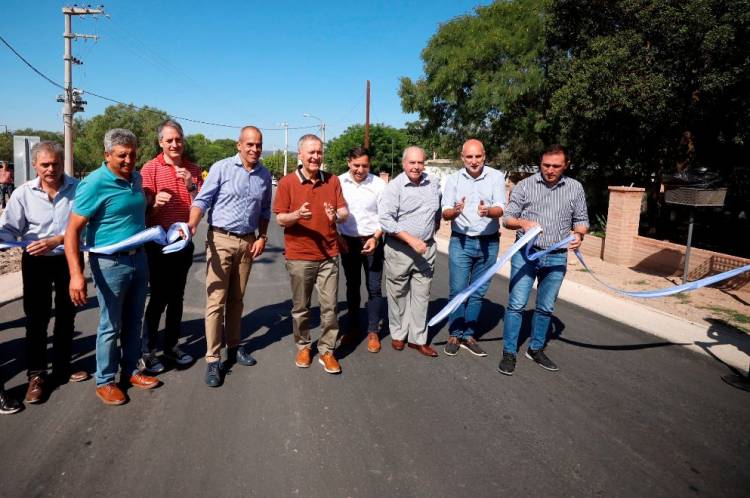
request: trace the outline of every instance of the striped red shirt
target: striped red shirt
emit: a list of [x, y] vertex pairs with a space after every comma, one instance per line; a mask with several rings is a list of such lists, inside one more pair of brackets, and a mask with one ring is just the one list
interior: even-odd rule
[[[171, 199], [157, 211], [149, 209], [146, 216], [146, 223], [148, 227], [159, 225], [166, 229], [171, 225], [177, 222], [188, 222], [192, 199], [183, 180], [176, 175], [175, 168], [164, 161], [163, 153], [161, 153], [143, 166], [140, 172], [143, 180], [143, 189], [146, 195], [152, 199], [158, 192], [165, 191], [171, 194]], [[200, 188], [203, 183], [200, 168], [184, 159], [181, 165], [191, 173], [193, 182]]]

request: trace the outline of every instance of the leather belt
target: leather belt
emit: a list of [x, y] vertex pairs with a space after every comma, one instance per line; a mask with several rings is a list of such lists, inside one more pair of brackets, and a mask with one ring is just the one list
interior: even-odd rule
[[451, 232], [451, 236], [462, 237], [472, 239], [484, 240], [487, 239], [498, 239], [500, 234], [473, 235], [470, 235], [464, 234], [457, 232]]
[[220, 227], [213, 226], [209, 226], [209, 230], [220, 233], [225, 235], [243, 239], [249, 235], [254, 235], [254, 232], [249, 232], [245, 234], [240, 234], [226, 230]]

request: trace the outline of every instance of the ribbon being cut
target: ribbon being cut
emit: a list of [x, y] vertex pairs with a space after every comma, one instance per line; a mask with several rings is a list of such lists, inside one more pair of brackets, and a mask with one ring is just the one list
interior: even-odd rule
[[[93, 247], [86, 246], [82, 246], [82, 250], [92, 253], [111, 255], [115, 253], [132, 249], [140, 246], [148, 242], [154, 242], [164, 246], [161, 253], [168, 254], [182, 250], [189, 242], [191, 238], [191, 233], [187, 223], [179, 222], [171, 225], [166, 231], [160, 226], [151, 227], [121, 241], [110, 245]], [[0, 249], [20, 247], [24, 248], [33, 241], [4, 241], [0, 243]], [[61, 244], [52, 251], [59, 254], [63, 252], [63, 247]]]
[[[572, 235], [546, 249], [532, 253], [533, 242], [542, 230], [538, 226], [528, 232], [499, 257], [496, 263], [466, 289], [458, 294], [441, 310], [429, 321], [428, 326], [434, 326], [445, 318], [497, 272], [515, 253], [525, 246], [525, 255], [528, 260], [533, 261], [553, 251], [567, 246], [573, 239]], [[663, 297], [700, 288], [734, 277], [750, 270], [750, 265], [737, 268], [715, 275], [691, 282], [658, 290], [644, 291], [629, 291], [616, 288], [607, 284], [594, 274], [586, 263], [580, 251], [576, 250], [575, 254], [585, 269], [598, 283], [615, 292], [627, 296], [639, 298], [650, 298]]]

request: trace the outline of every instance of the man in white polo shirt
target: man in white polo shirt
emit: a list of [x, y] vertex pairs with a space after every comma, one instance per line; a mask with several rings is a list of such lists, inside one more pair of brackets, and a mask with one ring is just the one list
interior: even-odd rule
[[384, 256], [382, 241], [382, 232], [378, 218], [378, 202], [385, 185], [384, 181], [370, 173], [369, 151], [361, 147], [355, 147], [349, 151], [347, 158], [349, 171], [339, 176], [344, 197], [349, 207], [349, 216], [345, 222], [339, 225], [339, 243], [341, 247], [342, 263], [347, 283], [348, 331], [342, 338], [343, 343], [353, 343], [359, 336], [360, 290], [362, 272], [363, 268], [368, 296], [367, 306], [368, 320], [368, 352], [377, 353], [381, 349], [378, 332], [384, 301], [381, 290], [381, 286]]

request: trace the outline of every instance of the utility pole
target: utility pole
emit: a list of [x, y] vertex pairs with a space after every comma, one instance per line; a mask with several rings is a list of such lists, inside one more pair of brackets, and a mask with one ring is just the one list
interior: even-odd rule
[[366, 89], [366, 116], [365, 125], [364, 148], [369, 150], [370, 140], [369, 136], [370, 126], [370, 80], [367, 80]]
[[285, 148], [284, 149], [284, 176], [288, 175], [288, 123], [284, 122], [280, 124], [284, 129]]
[[73, 88], [72, 81], [72, 64], [82, 64], [82, 62], [72, 56], [72, 40], [77, 39], [90, 39], [97, 40], [98, 36], [94, 35], [78, 34], [72, 32], [72, 15], [99, 15], [104, 13], [103, 5], [96, 8], [72, 6], [74, 7], [63, 7], [62, 11], [64, 15], [65, 25], [64, 40], [65, 44], [64, 61], [65, 67], [64, 94], [56, 99], [63, 104], [64, 134], [64, 168], [66, 174], [73, 176], [74, 172], [73, 163], [73, 116], [75, 112], [83, 112], [86, 102], [82, 100], [83, 91]]

